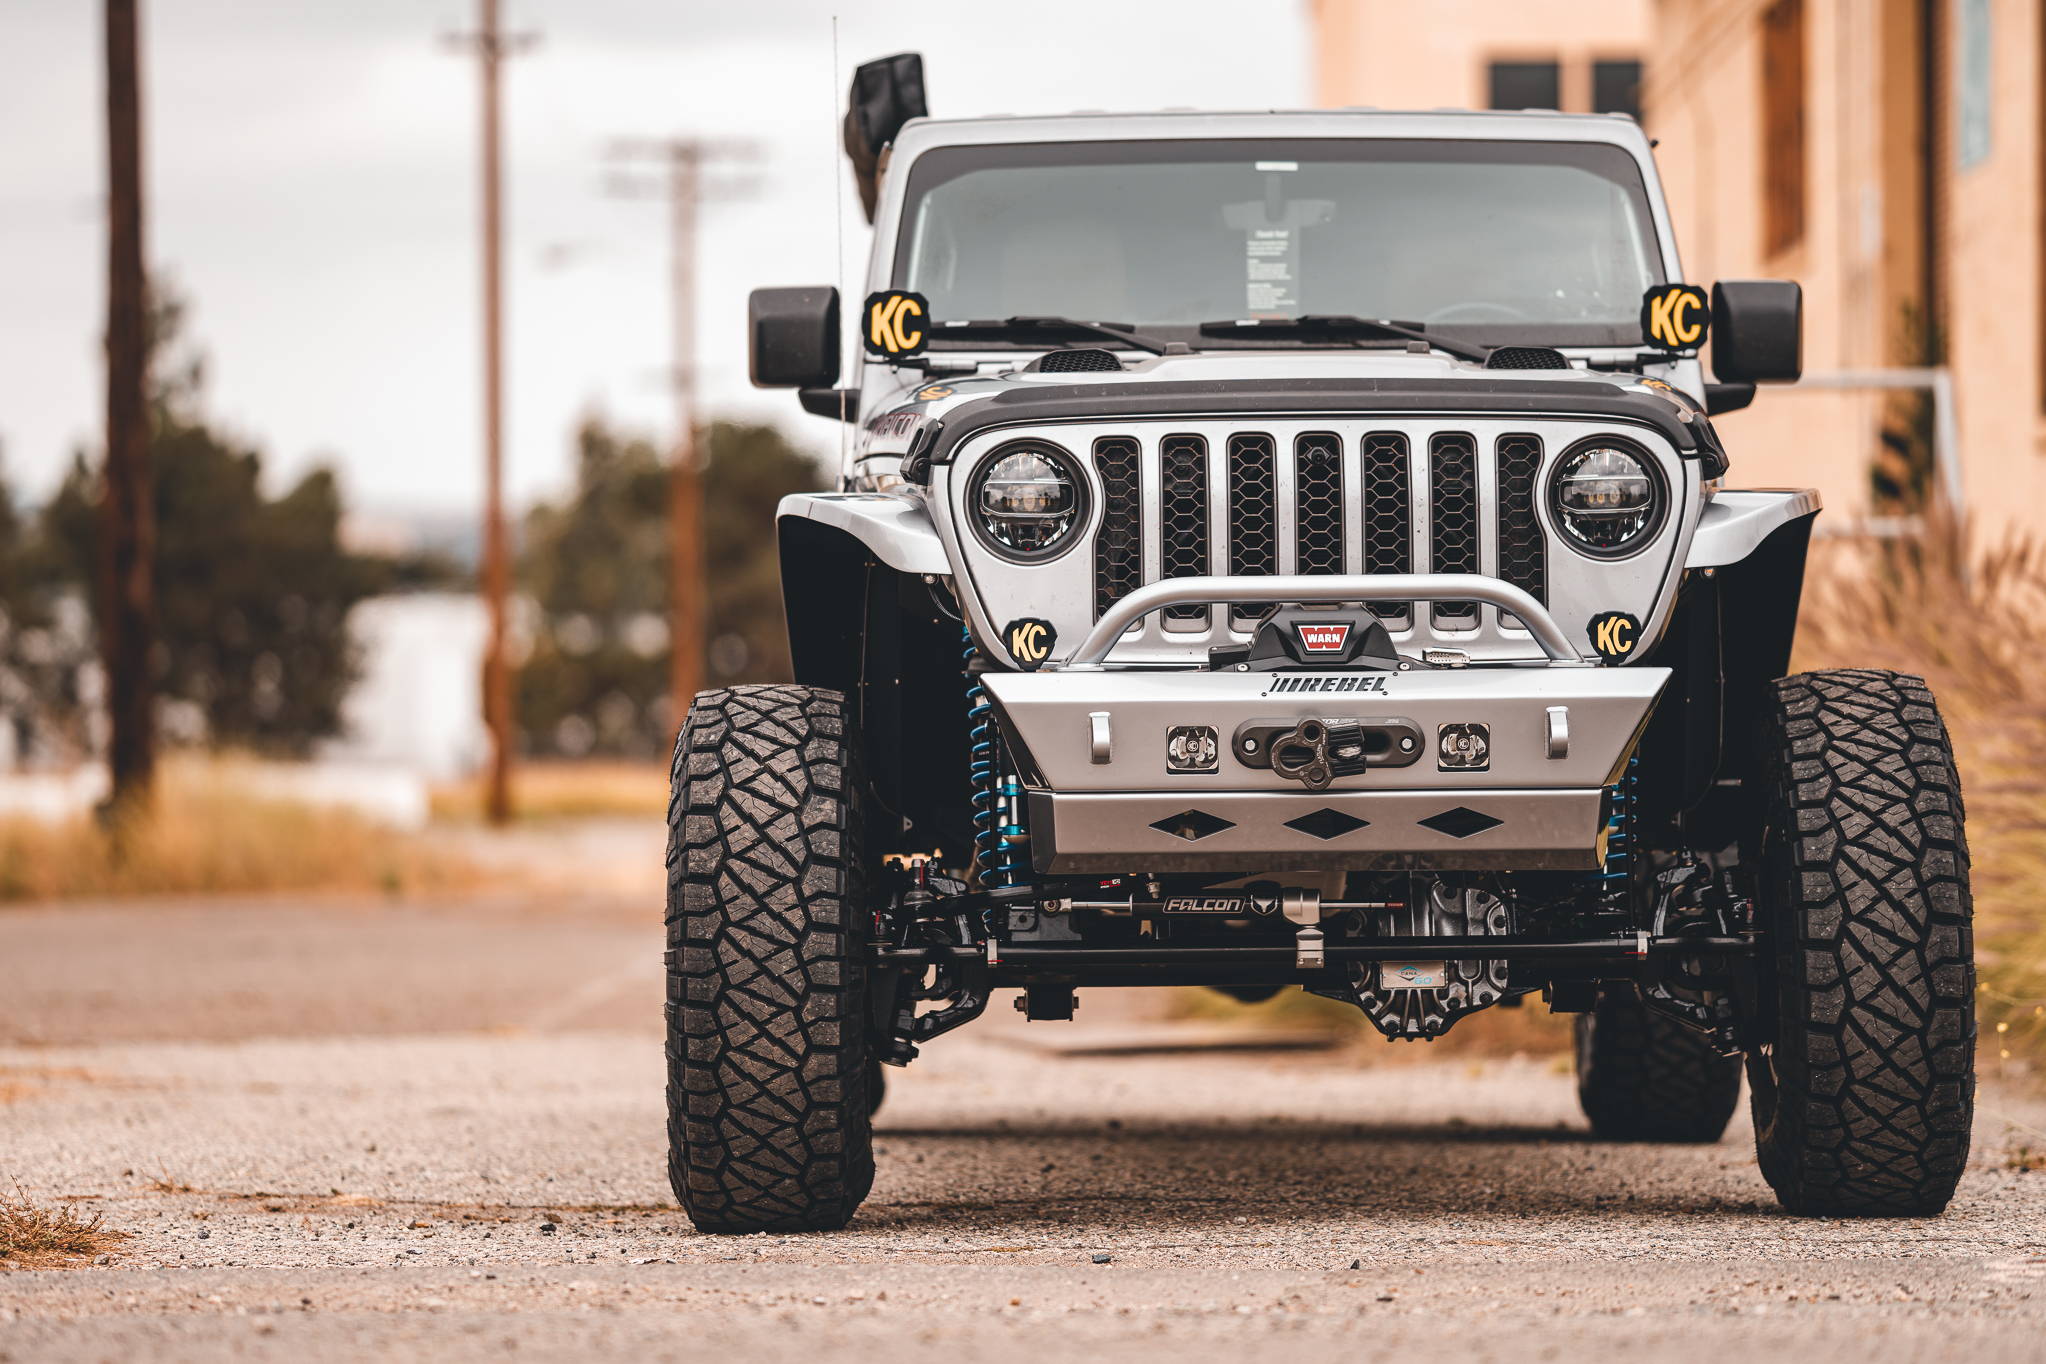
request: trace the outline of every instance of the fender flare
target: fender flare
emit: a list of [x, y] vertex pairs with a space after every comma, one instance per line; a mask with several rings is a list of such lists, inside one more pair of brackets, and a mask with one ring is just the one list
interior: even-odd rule
[[863, 544], [879, 562], [902, 573], [948, 577], [953, 571], [924, 502], [905, 496], [881, 493], [818, 493], [788, 495], [780, 502], [777, 517], [785, 541], [791, 521], [810, 521], [841, 530]]
[[1687, 569], [1720, 568], [1748, 559], [1780, 528], [1799, 519], [1816, 515], [1823, 505], [1816, 489], [1771, 489], [1763, 490], [1721, 490], [1703, 509], [1684, 564]]

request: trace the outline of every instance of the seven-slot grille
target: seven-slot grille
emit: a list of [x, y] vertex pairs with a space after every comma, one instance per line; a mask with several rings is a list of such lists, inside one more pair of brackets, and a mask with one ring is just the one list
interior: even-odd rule
[[[1103, 513], [1095, 544], [1095, 617], [1143, 583], [1146, 538], [1156, 544], [1161, 577], [1280, 573], [1283, 526], [1291, 524], [1291, 572], [1335, 575], [1353, 566], [1368, 574], [1482, 572], [1484, 541], [1494, 545], [1497, 575], [1546, 603], [1546, 550], [1535, 504], [1544, 446], [1537, 435], [1503, 434], [1494, 443], [1495, 490], [1481, 497], [1478, 440], [1467, 432], [1432, 433], [1418, 457], [1405, 433], [1374, 430], [1350, 442], [1334, 432], [1304, 432], [1287, 445], [1265, 431], [1231, 433], [1222, 446], [1219, 477], [1211, 476], [1209, 442], [1197, 433], [1166, 434], [1158, 441], [1158, 489], [1154, 500], [1144, 487], [1142, 446], [1134, 436], [1110, 435], [1094, 441], [1093, 456], [1102, 487]], [[1473, 630], [1480, 617], [1475, 602], [1434, 602], [1430, 617], [1438, 630]], [[1414, 603], [1378, 601], [1369, 608], [1395, 630], [1412, 627]], [[1208, 623], [1209, 608], [1188, 604], [1166, 609], [1167, 621]], [[1222, 500], [1225, 543], [1211, 545], [1211, 496]], [[1424, 480], [1423, 536], [1415, 536], [1415, 477]], [[1263, 608], [1233, 608], [1229, 623], [1243, 629]]]

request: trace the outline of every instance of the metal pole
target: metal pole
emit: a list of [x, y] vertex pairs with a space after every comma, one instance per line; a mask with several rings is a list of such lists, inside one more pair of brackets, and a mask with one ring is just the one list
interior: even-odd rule
[[506, 648], [507, 586], [506, 539], [502, 503], [502, 416], [501, 141], [499, 72], [500, 46], [497, 0], [480, 0], [482, 171], [482, 268], [484, 371], [485, 500], [483, 534], [482, 584], [488, 612], [488, 638], [484, 666], [484, 711], [492, 742], [485, 809], [490, 823], [502, 825], [510, 820], [513, 729], [509, 667]]
[[671, 477], [671, 699], [674, 725], [679, 729], [701, 684], [707, 624], [707, 559], [702, 520], [702, 472], [695, 412], [695, 244], [700, 158], [699, 144], [684, 140], [669, 145], [672, 236], [673, 354], [675, 400], [675, 447]]
[[1960, 462], [1957, 414], [1951, 372], [1944, 367], [1899, 367], [1806, 373], [1794, 388], [1840, 390], [1862, 389], [1881, 390], [1918, 389], [1930, 391], [1933, 404], [1932, 453], [1938, 485], [1950, 515], [1958, 520], [1965, 511], [1964, 473]]
[[147, 803], [153, 790], [155, 739], [152, 674], [154, 517], [147, 381], [150, 344], [144, 242], [138, 0], [105, 0], [108, 157], [107, 453], [101, 515], [101, 649], [108, 695], [110, 808], [115, 813]]

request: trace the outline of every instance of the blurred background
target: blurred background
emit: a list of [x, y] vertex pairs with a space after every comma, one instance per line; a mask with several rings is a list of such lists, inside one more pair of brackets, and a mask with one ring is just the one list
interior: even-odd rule
[[[131, 102], [110, 28], [133, 4], [19, 0], [0, 15], [0, 477], [0, 898], [339, 886], [410, 896], [527, 870], [543, 824], [658, 814], [679, 686], [781, 678], [786, 667], [770, 515], [779, 496], [832, 478], [842, 430], [746, 383], [743, 314], [749, 288], [857, 279], [867, 240], [837, 137], [851, 67], [892, 50], [922, 51], [937, 116], [1170, 107], [1496, 107], [1629, 112], [1654, 135], [1690, 280], [1789, 276], [1806, 287], [1806, 381], [1721, 420], [1739, 486], [1817, 485], [1827, 501], [1798, 650], [1801, 666], [1880, 665], [1928, 673], [1951, 714], [1970, 787], [1995, 1023], [2036, 1039], [2046, 987], [2033, 908], [2046, 890], [2043, 580], [2034, 545], [2046, 492], [2046, 20], [2036, 0], [1218, 0], [1033, 6], [1030, 18], [804, 0], [685, 6], [653, 0], [353, 0], [348, 4], [173, 0], [138, 7]], [[147, 359], [134, 445], [110, 464], [110, 383], [129, 352]], [[680, 479], [701, 495], [683, 564], [670, 560]], [[492, 612], [492, 486], [497, 486], [506, 594]], [[154, 590], [136, 601], [107, 564], [150, 564]], [[146, 754], [112, 743], [122, 709], [154, 739]], [[705, 591], [708, 611], [676, 626], [677, 586]], [[524, 821], [517, 845], [487, 835], [486, 817]], [[140, 136], [124, 190], [122, 120]], [[595, 875], [587, 844], [573, 842], [572, 875]]]

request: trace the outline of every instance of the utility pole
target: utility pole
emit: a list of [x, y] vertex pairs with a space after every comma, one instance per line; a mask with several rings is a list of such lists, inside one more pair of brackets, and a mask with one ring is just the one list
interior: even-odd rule
[[155, 755], [153, 653], [153, 565], [155, 538], [147, 382], [150, 342], [144, 253], [138, 0], [104, 0], [108, 155], [108, 265], [106, 454], [100, 528], [101, 652], [106, 675], [109, 720], [110, 813], [116, 817], [148, 804], [153, 790]]
[[750, 148], [734, 143], [712, 143], [692, 138], [619, 141], [612, 149], [613, 158], [656, 161], [664, 173], [658, 181], [613, 180], [613, 192], [633, 196], [652, 194], [666, 198], [670, 213], [671, 381], [675, 406], [670, 485], [670, 687], [674, 726], [680, 728], [703, 681], [702, 671], [709, 620], [706, 546], [703, 531], [703, 476], [695, 396], [696, 246], [698, 210], [704, 196], [701, 174], [704, 162], [721, 157], [750, 155]]
[[485, 484], [482, 579], [489, 620], [483, 683], [485, 719], [493, 741], [486, 796], [486, 814], [492, 824], [505, 824], [511, 817], [511, 772], [515, 739], [510, 672], [506, 646], [508, 577], [506, 533], [502, 502], [502, 329], [501, 212], [502, 186], [500, 61], [536, 41], [531, 34], [506, 35], [500, 31], [498, 0], [481, 0], [478, 31], [454, 36], [450, 41], [476, 53], [480, 60], [482, 243]]

